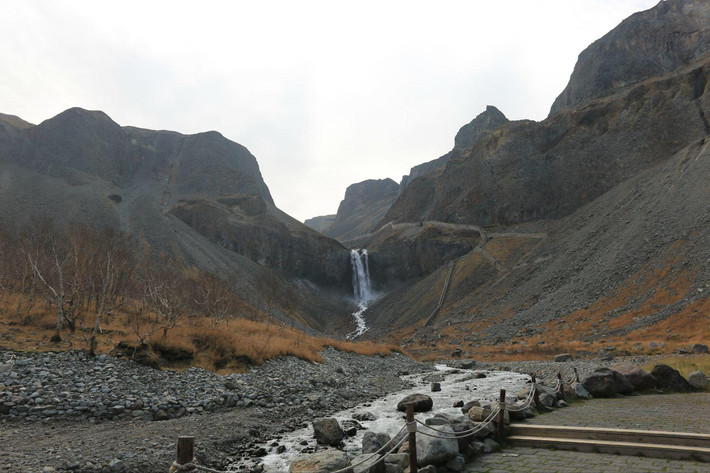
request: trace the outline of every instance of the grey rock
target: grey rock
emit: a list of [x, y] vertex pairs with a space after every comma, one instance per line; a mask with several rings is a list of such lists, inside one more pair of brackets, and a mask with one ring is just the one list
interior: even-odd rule
[[433, 402], [432, 398], [424, 394], [418, 393], [409, 395], [399, 401], [396, 408], [400, 411], [406, 411], [406, 405], [410, 403], [414, 403], [414, 412], [426, 412], [431, 410], [433, 406]]
[[708, 386], [708, 379], [706, 375], [701, 371], [695, 371], [690, 374], [688, 378], [688, 382], [694, 389], [699, 390], [706, 390]]
[[696, 354], [708, 354], [709, 350], [708, 345], [697, 343], [696, 343], [692, 345], [690, 349], [691, 353]]
[[[416, 439], [418, 463], [423, 466], [444, 464], [449, 460], [456, 457], [459, 452], [458, 444], [457, 440], [454, 436], [454, 430], [448, 426], [442, 426], [438, 429], [443, 432], [437, 432], [438, 437], [433, 437], [422, 435], [417, 435]], [[445, 436], [448, 434], [452, 438], [440, 438], [440, 436]]]
[[564, 362], [571, 361], [573, 360], [573, 356], [568, 353], [564, 353], [566, 354], [559, 354], [554, 357], [554, 361], [557, 362]]
[[346, 453], [333, 449], [328, 449], [323, 451], [311, 454], [301, 454], [291, 463], [289, 469], [290, 473], [328, 473], [345, 468], [351, 465]]
[[324, 418], [313, 421], [314, 436], [318, 443], [332, 446], [336, 446], [344, 439], [344, 433], [337, 420], [333, 418]]
[[125, 465], [123, 461], [120, 459], [116, 458], [109, 463], [109, 470], [113, 472], [119, 472], [125, 469]]
[[384, 460], [380, 455], [362, 454], [354, 457], [351, 462], [353, 473], [386, 473], [386, 468]]

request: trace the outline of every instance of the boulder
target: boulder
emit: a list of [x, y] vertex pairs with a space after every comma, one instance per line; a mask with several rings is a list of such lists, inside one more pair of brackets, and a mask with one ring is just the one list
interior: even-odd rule
[[541, 405], [548, 408], [552, 407], [555, 403], [557, 399], [557, 397], [547, 393], [540, 393], [538, 396]]
[[345, 468], [351, 465], [347, 456], [344, 452], [333, 449], [328, 449], [312, 454], [301, 454], [292, 462], [289, 468], [290, 473], [327, 473]]
[[[532, 407], [528, 407], [521, 410], [515, 410], [507, 411], [511, 419], [516, 421], [523, 420], [529, 418], [534, 417], [534, 413]], [[513, 407], [517, 409], [521, 406], [517, 403], [514, 403]]]
[[344, 439], [344, 433], [337, 420], [333, 418], [324, 418], [313, 421], [314, 436], [318, 443], [333, 446], [337, 446]]
[[354, 420], [344, 420], [342, 423], [342, 429], [346, 436], [350, 437], [355, 436], [358, 430], [362, 430], [363, 426]]
[[385, 463], [395, 464], [399, 465], [403, 469], [409, 467], [409, 455], [407, 454], [393, 453], [386, 455], [385, 459]]
[[466, 360], [461, 360], [460, 365], [461, 369], [474, 369], [477, 363], [475, 360], [468, 359]]
[[465, 403], [461, 409], [461, 410], [464, 415], [468, 414], [471, 408], [475, 406], [481, 407], [480, 406], [480, 402], [476, 400], [472, 401], [470, 401]]
[[390, 441], [390, 436], [381, 433], [379, 434], [369, 431], [364, 433], [362, 441], [362, 453], [374, 453], [378, 451], [385, 445]]
[[476, 406], [472, 406], [468, 412], [469, 417], [472, 421], [477, 422], [481, 422], [487, 419], [491, 415], [492, 411], [487, 408]]
[[658, 381], [655, 377], [646, 371], [630, 363], [623, 363], [612, 366], [612, 369], [626, 376], [633, 386], [636, 391], [645, 391], [655, 389], [657, 385]]
[[612, 397], [616, 394], [629, 394], [633, 392], [634, 388], [630, 381], [622, 374], [608, 368], [600, 368], [591, 373], [587, 378], [582, 381], [583, 387], [595, 397]]
[[352, 415], [352, 418], [358, 421], [372, 421], [377, 420], [377, 416], [371, 412], [367, 411], [360, 411], [362, 412], [357, 412]]
[[445, 418], [439, 417], [433, 417], [425, 420], [425, 424], [428, 425], [432, 426], [441, 425], [450, 425], [451, 423], [450, 421]]
[[582, 384], [583, 383], [573, 383], [572, 388], [575, 393], [576, 397], [582, 399], [589, 399], [592, 397], [590, 393]]
[[[454, 431], [452, 427], [448, 426], [442, 426], [437, 429], [442, 432], [436, 432], [437, 437], [432, 437], [424, 435], [417, 435], [416, 439], [418, 464], [422, 466], [433, 465], [442, 465], [451, 459], [455, 458], [459, 453], [458, 441], [454, 436]], [[448, 436], [451, 438], [440, 438], [440, 436]]]
[[659, 364], [652, 369], [651, 373], [658, 381], [658, 387], [675, 391], [685, 392], [691, 390], [691, 386], [685, 378], [675, 369], [667, 365]]
[[441, 391], [441, 384], [438, 382], [432, 382], [431, 385], [431, 392], [437, 392]]
[[563, 353], [565, 354], [559, 354], [554, 357], [554, 361], [557, 362], [565, 362], [574, 360], [572, 355], [568, 353]]
[[495, 452], [500, 450], [501, 448], [500, 444], [499, 444], [493, 439], [489, 437], [489, 438], [484, 439], [483, 443], [485, 444], [487, 448], [486, 447], [487, 452]]
[[386, 469], [384, 459], [379, 455], [365, 454], [361, 454], [354, 457], [351, 462], [353, 473], [386, 473]]
[[385, 463], [385, 473], [404, 473], [404, 470], [400, 465], [392, 463]]
[[426, 412], [431, 410], [433, 406], [433, 402], [432, 398], [424, 394], [417, 393], [415, 394], [409, 395], [402, 399], [397, 405], [397, 409], [400, 411], [406, 411], [406, 406], [409, 402], [414, 404], [414, 412]]
[[696, 371], [689, 374], [688, 382], [694, 389], [699, 390], [703, 390], [707, 389], [708, 385], [708, 379], [706, 375], [701, 371]]
[[460, 472], [464, 470], [466, 463], [464, 456], [459, 455], [446, 462], [445, 467], [450, 471], [456, 472]]
[[437, 473], [437, 470], [435, 466], [433, 465], [428, 465], [426, 466], [418, 469], [419, 473]]
[[464, 402], [461, 400], [454, 402], [453, 405], [454, 408], [462, 408], [464, 406]]
[[692, 345], [690, 349], [691, 353], [696, 354], [708, 354], [709, 350], [708, 345], [697, 343]]

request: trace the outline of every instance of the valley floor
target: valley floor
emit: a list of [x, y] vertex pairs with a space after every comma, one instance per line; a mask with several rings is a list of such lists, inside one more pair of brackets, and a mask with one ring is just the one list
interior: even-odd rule
[[[207, 380], [216, 389], [221, 381], [226, 390], [238, 391], [252, 400], [248, 405], [191, 410], [179, 417], [160, 421], [145, 420], [150, 416], [116, 416], [116, 420], [79, 416], [72, 419], [38, 416], [33, 420], [0, 415], [0, 471], [29, 472], [77, 471], [87, 473], [119, 471], [150, 473], [165, 473], [175, 457], [175, 442], [179, 436], [188, 435], [196, 437], [196, 459], [200, 464], [222, 470], [242, 457], [254, 457], [262, 442], [303, 426], [314, 419], [410, 387], [400, 376], [432, 370], [432, 365], [419, 363], [400, 354], [368, 357], [327, 349], [323, 351], [323, 363], [314, 363], [290, 357], [269, 361], [247, 373], [221, 377], [206, 373], [198, 377], [194, 368], [170, 376]], [[615, 419], [606, 413], [620, 408], [619, 426], [634, 419], [633, 428], [643, 425], [635, 422], [650, 422], [647, 428], [654, 428], [653, 422], [665, 422], [665, 418], [676, 418], [680, 430], [707, 432], [708, 426], [702, 422], [710, 413], [710, 393], [688, 395], [655, 395], [580, 403], [534, 420], [559, 422], [558, 415], [572, 423], [577, 419]], [[122, 360], [106, 359], [115, 367], [106, 374], [93, 363], [75, 361], [65, 367], [68, 378], [62, 381], [54, 368], [60, 354], [46, 353], [34, 355], [0, 352], [0, 359], [6, 360], [0, 371], [0, 391], [26, 392], [39, 383], [44, 391], [40, 395], [50, 398], [53, 386], [89, 398], [91, 390], [78, 391], [70, 386], [70, 380], [87, 373], [78, 372], [85, 366], [97, 380], [93, 388], [109, 381], [106, 376], [118, 379], [125, 375], [136, 382], [131, 390], [131, 381], [122, 382], [129, 393], [126, 399], [143, 396], [144, 367]], [[477, 363], [475, 369], [504, 369], [526, 373], [535, 372], [541, 378], [550, 378], [561, 369], [569, 377], [573, 366], [583, 375], [600, 366], [608, 366], [620, 361], [643, 362], [639, 359], [629, 360], [617, 359], [611, 362], [596, 360], [579, 360], [567, 363], [533, 362]], [[512, 464], [514, 458], [507, 449], [503, 454], [486, 457], [473, 464], [492, 471], [519, 471], [495, 466]], [[167, 397], [174, 382], [169, 379], [163, 385], [151, 387], [156, 397]], [[551, 471], [549, 465], [544, 470], [529, 466], [525, 471]], [[641, 467], [622, 471], [657, 471]], [[10, 356], [14, 357], [13, 366], [8, 370]], [[19, 383], [27, 387], [23, 390], [15, 389]], [[658, 412], [666, 412], [669, 416], [659, 416]], [[568, 454], [560, 451], [560, 459]], [[549, 458], [546, 454], [533, 458]], [[230, 387], [230, 381], [239, 387]], [[666, 471], [684, 471], [671, 468]]]

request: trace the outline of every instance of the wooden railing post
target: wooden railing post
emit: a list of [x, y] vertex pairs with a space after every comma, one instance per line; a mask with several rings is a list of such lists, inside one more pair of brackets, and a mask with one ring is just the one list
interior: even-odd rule
[[506, 392], [504, 388], [500, 390], [499, 404], [500, 410], [498, 414], [497, 424], [496, 441], [499, 443], [501, 443], [503, 439], [504, 421], [505, 407], [505, 400]]
[[557, 377], [559, 381], [560, 388], [559, 389], [560, 396], [562, 400], [566, 400], [566, 398], [564, 390], [564, 384], [561, 373], [559, 372], [558, 371]]
[[539, 399], [539, 393], [536, 387], [536, 378], [534, 374], [531, 375], [532, 385], [532, 389], [534, 389], [533, 398], [537, 411], [542, 411]]
[[[175, 463], [179, 465], [184, 465], [193, 462], [194, 458], [194, 436], [179, 436], [177, 443], [177, 458]], [[171, 473], [177, 470], [175, 467], [171, 467], [170, 471]]]
[[416, 441], [416, 425], [414, 419], [414, 403], [408, 403], [406, 406], [406, 415], [407, 429], [409, 433], [409, 453], [410, 473], [418, 473]]

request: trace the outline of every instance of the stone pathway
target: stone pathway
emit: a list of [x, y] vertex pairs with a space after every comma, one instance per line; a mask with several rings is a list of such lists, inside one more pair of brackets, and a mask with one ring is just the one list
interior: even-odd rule
[[[631, 396], [617, 399], [598, 399], [575, 403], [571, 407], [557, 410], [531, 419], [527, 422], [542, 425], [559, 425], [687, 432], [710, 433], [710, 393]], [[710, 473], [710, 463], [706, 463], [555, 450], [519, 448], [508, 448], [500, 453], [481, 456], [467, 466], [466, 473], [528, 473], [542, 471], [546, 473], [603, 473], [612, 472], [655, 473], [659, 472]]]

